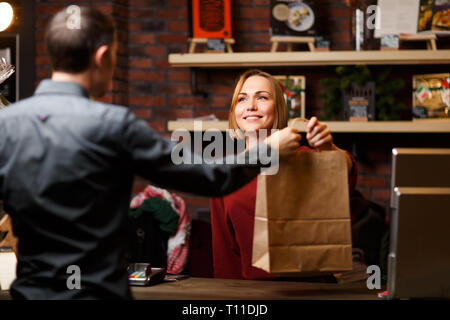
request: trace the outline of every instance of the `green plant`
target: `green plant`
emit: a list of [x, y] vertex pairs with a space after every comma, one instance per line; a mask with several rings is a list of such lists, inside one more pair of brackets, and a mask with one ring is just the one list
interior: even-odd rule
[[350, 88], [351, 84], [363, 85], [370, 81], [374, 81], [376, 86], [375, 100], [376, 120], [388, 121], [389, 120], [398, 120], [402, 111], [406, 109], [405, 105], [396, 101], [395, 96], [396, 92], [404, 87], [404, 81], [401, 79], [388, 80], [391, 70], [384, 70], [375, 76], [366, 65], [358, 65], [354, 66], [340, 66], [335, 69], [338, 79], [332, 78], [321, 79], [320, 84], [324, 87], [324, 91], [319, 97], [325, 100], [324, 106], [325, 114], [322, 120], [341, 120], [342, 104], [342, 92]]

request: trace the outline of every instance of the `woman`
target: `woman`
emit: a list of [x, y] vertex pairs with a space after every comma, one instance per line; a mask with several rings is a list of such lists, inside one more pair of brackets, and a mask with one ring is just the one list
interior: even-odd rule
[[[214, 275], [217, 278], [242, 279], [267, 279], [275, 277], [260, 269], [253, 267], [251, 262], [257, 178], [239, 190], [224, 197], [210, 199], [211, 215]], [[257, 70], [249, 70], [241, 76], [236, 86], [233, 97], [229, 117], [229, 129], [241, 129], [244, 133], [256, 132], [257, 138], [259, 130], [281, 129], [287, 126], [286, 104], [284, 99], [282, 90], [276, 79], [267, 73]], [[316, 117], [311, 117], [306, 126], [306, 138], [312, 149], [302, 146], [297, 151], [315, 151], [336, 150], [345, 153], [348, 165], [350, 190], [356, 186], [356, 163], [349, 153], [336, 147], [333, 143], [333, 138], [326, 124], [319, 122]], [[247, 147], [257, 143], [257, 139], [246, 139]]]

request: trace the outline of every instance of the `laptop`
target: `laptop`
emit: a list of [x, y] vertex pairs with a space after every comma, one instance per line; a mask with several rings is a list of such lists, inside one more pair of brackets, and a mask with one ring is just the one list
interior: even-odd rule
[[450, 299], [450, 166], [450, 149], [411, 149], [395, 148], [392, 153], [391, 210], [391, 239], [388, 260], [388, 270], [387, 299]]

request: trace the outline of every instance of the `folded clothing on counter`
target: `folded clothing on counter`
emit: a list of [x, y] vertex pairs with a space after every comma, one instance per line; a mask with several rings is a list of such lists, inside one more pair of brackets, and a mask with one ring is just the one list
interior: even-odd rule
[[160, 229], [170, 234], [174, 234], [177, 229], [178, 225], [179, 217], [178, 213], [174, 210], [169, 202], [163, 199], [156, 197], [145, 199], [142, 203], [138, 208], [129, 210], [129, 216], [134, 217], [138, 217], [143, 214], [152, 214], [155, 219], [159, 222]]
[[[135, 211], [143, 205], [145, 206], [141, 210], [154, 209], [159, 213], [152, 212], [154, 216], [161, 224], [160, 229], [171, 234], [168, 240], [167, 247], [167, 273], [172, 274], [180, 274], [187, 265], [189, 249], [189, 243], [192, 220], [192, 216], [185, 210], [185, 203], [183, 199], [177, 195], [166, 190], [148, 184], [146, 188], [132, 199], [130, 205], [130, 215], [137, 214], [141, 214], [146, 211]], [[174, 227], [175, 223], [175, 219], [172, 211], [168, 209], [168, 203], [178, 217], [176, 229]], [[154, 199], [147, 203], [146, 200]], [[175, 232], [169, 232], [173, 230], [174, 228]]]

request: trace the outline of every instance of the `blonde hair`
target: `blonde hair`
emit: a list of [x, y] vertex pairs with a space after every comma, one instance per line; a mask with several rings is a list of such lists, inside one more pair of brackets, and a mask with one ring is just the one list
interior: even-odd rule
[[[240, 129], [236, 121], [235, 112], [235, 108], [238, 101], [238, 97], [246, 80], [251, 77], [256, 76], [260, 76], [266, 78], [271, 83], [272, 91], [275, 103], [275, 110], [274, 121], [271, 129], [281, 129], [287, 127], [287, 119], [286, 102], [283, 93], [282, 89], [279, 83], [274, 77], [267, 73], [257, 69], [248, 70], [241, 75], [235, 87], [234, 93], [232, 99], [231, 106], [229, 114], [228, 123], [229, 128], [237, 131]], [[240, 136], [236, 136], [230, 132], [230, 134], [234, 139]]]

